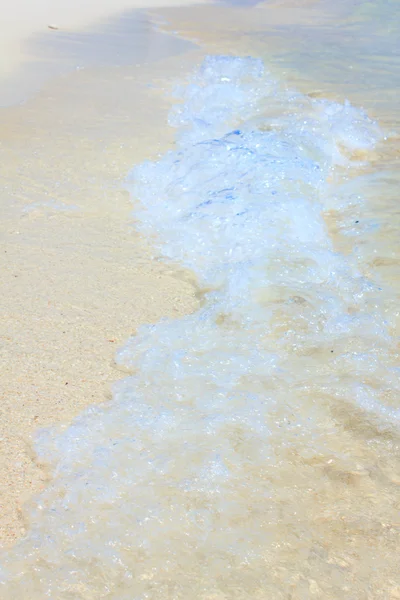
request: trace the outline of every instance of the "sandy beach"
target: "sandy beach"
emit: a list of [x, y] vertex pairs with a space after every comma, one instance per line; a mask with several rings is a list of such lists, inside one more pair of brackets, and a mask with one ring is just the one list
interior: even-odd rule
[[[128, 0], [94, 2], [50, 2], [43, 0], [34, 6], [23, 0], [3, 8], [0, 74], [2, 80], [0, 122], [2, 173], [2, 243], [1, 356], [0, 479], [0, 544], [9, 546], [25, 532], [23, 505], [43, 488], [47, 475], [36, 463], [33, 447], [35, 432], [44, 427], [69, 422], [87, 406], [102, 401], [110, 394], [111, 384], [121, 376], [114, 364], [115, 351], [140, 324], [191, 312], [197, 305], [194, 283], [188, 274], [154, 259], [152, 248], [132, 228], [132, 206], [127, 195], [118, 186], [134, 164], [165, 151], [173, 142], [173, 131], [165, 125], [172, 103], [171, 82], [185, 77], [205, 53], [192, 43], [181, 38], [157, 30], [136, 1]], [[178, 19], [186, 16], [181, 3], [170, 0], [155, 0], [145, 5], [147, 11], [168, 7], [166, 18]], [[242, 15], [238, 9], [232, 19], [226, 7], [213, 8], [224, 31], [236, 27]], [[202, 31], [206, 33], [209, 14], [199, 9]], [[217, 29], [213, 36], [229, 51], [229, 45]], [[289, 16], [277, 6], [276, 21]], [[152, 12], [154, 22], [164, 18], [160, 13]]]
[[[34, 5], [20, 0], [3, 8], [0, 73], [3, 84], [0, 94], [0, 133], [2, 168], [2, 271], [3, 277], [1, 346], [1, 444], [0, 541], [4, 546], [14, 542], [24, 531], [22, 505], [43, 486], [46, 475], [36, 464], [31, 438], [39, 428], [58, 423], [67, 423], [86, 406], [104, 400], [119, 375], [112, 363], [116, 348], [142, 323], [158, 321], [162, 316], [178, 316], [191, 311], [196, 307], [195, 290], [186, 275], [153, 260], [151, 247], [135, 233], [130, 223], [132, 207], [127, 194], [117, 187], [134, 164], [163, 152], [173, 143], [173, 131], [165, 125], [172, 104], [171, 81], [183, 79], [205, 53], [189, 39], [195, 39], [194, 21], [202, 33], [202, 41], [210, 50], [238, 53], [246, 51], [247, 33], [255, 30], [257, 21], [249, 8], [214, 6], [211, 14], [205, 5], [190, 13], [190, 1], [154, 0], [142, 8], [139, 1], [66, 2], [42, 0]], [[263, 14], [270, 25], [308, 22], [314, 2], [276, 2]], [[168, 22], [177, 24], [181, 37], [154, 27], [153, 22], [168, 30]]]
[[[60, 27], [87, 27], [114, 11], [136, 8], [133, 3], [72, 3], [68, 5], [43, 2], [33, 10], [27, 2], [8, 6], [2, 28], [3, 57], [3, 98], [20, 101], [0, 110], [0, 130], [2, 187], [1, 268], [2, 277], [1, 334], [0, 481], [0, 543], [9, 546], [24, 532], [22, 504], [42, 488], [46, 475], [36, 464], [31, 440], [38, 428], [68, 422], [86, 406], [103, 401], [110, 393], [110, 384], [121, 376], [113, 364], [114, 352], [140, 324], [190, 312], [197, 304], [194, 287], [184, 272], [155, 261], [150, 246], [133, 230], [129, 197], [118, 187], [133, 164], [167, 150], [173, 138], [166, 125], [170, 101], [156, 90], [164, 80], [180, 76], [182, 65], [172, 58], [195, 47], [151, 29], [143, 16], [129, 13], [129, 27], [138, 31], [129, 59], [137, 53], [138, 67], [123, 68], [115, 56], [95, 70], [76, 69], [74, 55], [44, 64], [23, 47], [42, 30], [43, 38], [59, 33], [47, 29], [47, 23], [58, 23]], [[82, 52], [83, 67], [93, 51], [112, 35], [125, 48], [130, 45], [120, 17], [110, 16], [108, 34], [95, 37]], [[62, 48], [74, 48], [76, 33], [68, 33]], [[31, 74], [26, 88], [23, 74], [27, 68]]]
[[[223, 600], [244, 599], [398, 600], [400, 595], [397, 564], [399, 476], [398, 336], [400, 332], [398, 235], [400, 216], [397, 205], [400, 115], [397, 102], [400, 69], [396, 50], [395, 0], [384, 9], [377, 2], [312, 0], [201, 2], [170, 0], [41, 1], [34, 6], [19, 0], [2, 9], [0, 78], [1, 270], [3, 289], [0, 301], [0, 548], [5, 549], [0, 578], [7, 599], [53, 597], [87, 600], [134, 598]], [[186, 82], [209, 54], [229, 55], [208, 64], [191, 82], [175, 129], [167, 124], [171, 108], [183, 102], [175, 86]], [[36, 457], [34, 443], [39, 430], [56, 427], [60, 435], [42, 437], [41, 450], [55, 469], [54, 479]], [[131, 168], [147, 160], [153, 162], [135, 173], [140, 184], [128, 192], [126, 180]], [[116, 351], [125, 346], [123, 358], [116, 364]], [[159, 323], [143, 333], [141, 325]], [[134, 376], [116, 384], [128, 372]]]
[[17, 0], [11, 4], [3, 1], [1, 7], [2, 14], [1, 27], [1, 51], [0, 72], [3, 76], [12, 73], [20, 63], [25, 61], [34, 62], [37, 57], [32, 50], [32, 38], [39, 35], [46, 35], [53, 31], [57, 31], [69, 33], [71, 37], [79, 32], [87, 32], [101, 23], [131, 12], [137, 9], [148, 9], [154, 7], [189, 5], [198, 3], [191, 0], [180, 1], [176, 0], [151, 0], [145, 3], [138, 0], [101, 0], [95, 3], [90, 0], [73, 0], [67, 3], [62, 0], [41, 0], [32, 4], [26, 0]]

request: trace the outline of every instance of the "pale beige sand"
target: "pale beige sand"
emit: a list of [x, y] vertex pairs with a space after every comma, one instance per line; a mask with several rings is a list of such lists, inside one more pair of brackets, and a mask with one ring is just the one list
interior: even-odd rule
[[[203, 52], [154, 30], [143, 21], [143, 14], [128, 16], [135, 35], [134, 53], [137, 61], [147, 66], [107, 68], [99, 62], [95, 69], [76, 70], [73, 53], [64, 51], [80, 45], [79, 59], [92, 68], [91, 55], [103, 43], [107, 47], [110, 32], [90, 37], [91, 27], [82, 39], [76, 32], [116, 11], [135, 7], [135, 0], [91, 2], [47, 2], [31, 5], [23, 0], [3, 8], [0, 75], [7, 85], [2, 87], [0, 102], [19, 101], [38, 84], [43, 91], [21, 106], [0, 109], [1, 168], [3, 185], [0, 200], [3, 215], [1, 257], [3, 292], [1, 297], [0, 436], [0, 543], [11, 544], [24, 530], [22, 504], [40, 490], [46, 475], [36, 464], [31, 439], [38, 428], [69, 421], [87, 405], [104, 400], [113, 382], [121, 376], [113, 366], [114, 351], [141, 323], [155, 321], [165, 315], [178, 316], [196, 308], [195, 287], [189, 276], [152, 258], [151, 250], [130, 225], [131, 203], [118, 184], [133, 164], [164, 150], [172, 143], [173, 133], [165, 126], [171, 99], [160, 91], [199, 62]], [[211, 16], [229, 29], [229, 14], [235, 19], [247, 10], [214, 7]], [[43, 83], [41, 79], [56, 74], [61, 62], [64, 70], [76, 71]], [[127, 32], [114, 21], [113, 43]], [[172, 0], [151, 0], [146, 8], [174, 4]], [[209, 14], [202, 12], [205, 33]], [[159, 61], [163, 55], [175, 55], [180, 57]], [[59, 49], [59, 31], [63, 36], [62, 53]], [[40, 40], [40, 44], [32, 45], [32, 39]], [[47, 29], [52, 24], [60, 30]]]
[[[2, 245], [0, 250], [3, 291], [1, 296], [0, 435], [0, 543], [11, 544], [24, 529], [21, 507], [24, 501], [39, 490], [45, 474], [35, 465], [31, 437], [39, 427], [69, 421], [88, 404], [102, 401], [119, 375], [112, 364], [116, 349], [140, 323], [155, 321], [165, 315], [178, 316], [196, 307], [195, 289], [188, 276], [151, 259], [151, 251], [129, 225], [131, 208], [128, 196], [117, 185], [133, 164], [171, 145], [173, 133], [165, 127], [170, 100], [158, 90], [187, 71], [200, 60], [202, 52], [193, 50], [182, 55], [187, 46], [139, 24], [135, 29], [135, 55], [141, 61], [180, 53], [180, 58], [160, 61], [141, 67], [103, 67], [75, 72], [47, 82], [42, 92], [22, 106], [0, 109]], [[74, 57], [55, 53], [59, 32], [70, 31], [64, 39], [67, 49], [82, 41], [75, 32], [105, 18], [110, 12], [135, 7], [136, 0], [66, 2], [42, 0], [34, 5], [22, 0], [2, 6], [0, 76], [15, 75], [1, 91], [0, 97], [20, 99], [43, 74], [50, 75], [63, 57], [63, 68], [75, 69]], [[256, 22], [250, 10], [220, 6], [191, 12], [182, 8], [164, 12], [186, 37], [196, 37], [196, 27], [211, 49], [240, 52], [246, 45], [245, 34]], [[302, 8], [310, 2], [277, 3], [264, 13], [269, 22], [301, 21], [306, 16]], [[92, 39], [92, 50], [108, 43], [105, 35]], [[40, 48], [31, 46], [32, 34], [43, 32]], [[175, 4], [172, 0], [151, 0], [146, 7]], [[88, 44], [79, 57], [86, 61]], [[122, 35], [118, 29], [113, 41]], [[59, 30], [47, 29], [54, 24]]]
[[[1, 249], [4, 292], [1, 309], [4, 318], [1, 331], [2, 362], [0, 379], [3, 395], [0, 436], [2, 440], [0, 476], [5, 483], [1, 498], [1, 540], [11, 543], [23, 529], [20, 506], [24, 499], [41, 488], [44, 473], [34, 465], [30, 437], [39, 426], [68, 421], [88, 404], [101, 401], [120, 374], [111, 366], [115, 350], [140, 323], [156, 320], [164, 315], [177, 316], [194, 309], [197, 303], [194, 284], [190, 275], [151, 259], [151, 251], [129, 225], [130, 206], [128, 197], [117, 184], [133, 164], [168, 147], [172, 141], [172, 134], [165, 126], [170, 100], [161, 92], [176, 77], [182, 76], [201, 60], [203, 50], [188, 49], [183, 55], [141, 67], [98, 68], [76, 72], [48, 84], [39, 96], [22, 107], [3, 110], [0, 114], [0, 134], [4, 188], [0, 200], [7, 209], [3, 223], [5, 247]], [[220, 7], [156, 11], [171, 20], [173, 28], [189, 39], [202, 39], [208, 51], [248, 53], [251, 33], [251, 53], [263, 56], [267, 47], [264, 32], [268, 24], [298, 23], [321, 19], [312, 2], [292, 0], [254, 9], [255, 13], [239, 8]], [[276, 35], [270, 42], [271, 46], [284, 48], [286, 40]], [[342, 544], [342, 530], [330, 542]], [[53, 201], [66, 204], [61, 211], [54, 208]], [[310, 93], [320, 90], [303, 83]], [[171, 52], [184, 52], [179, 44]]]
[[[0, 97], [20, 99], [43, 75], [51, 75], [63, 56], [63, 68], [75, 71], [47, 82], [39, 94], [21, 106], [0, 109], [0, 143], [2, 182], [0, 205], [2, 213], [1, 268], [2, 279], [0, 345], [0, 382], [2, 393], [0, 408], [0, 544], [11, 544], [24, 530], [22, 504], [43, 485], [45, 474], [36, 464], [31, 440], [38, 428], [69, 421], [87, 405], [103, 401], [120, 374], [113, 366], [114, 352], [141, 323], [155, 321], [165, 315], [178, 316], [196, 308], [195, 287], [189, 276], [152, 258], [152, 251], [130, 226], [131, 205], [127, 194], [117, 187], [133, 164], [164, 150], [172, 143], [174, 133], [166, 127], [167, 114], [173, 100], [161, 91], [200, 62], [203, 52], [154, 30], [143, 22], [143, 15], [129, 17], [135, 32], [135, 51], [139, 62], [152, 61], [142, 66], [112, 68], [101, 65], [76, 72], [73, 55], [51, 54], [57, 43], [56, 31], [46, 29], [48, 24], [58, 25], [61, 31], [72, 29], [65, 39], [66, 49], [83, 40], [76, 38], [75, 29], [105, 17], [112, 10], [133, 7], [135, 0], [118, 0], [118, 4], [103, 0], [100, 4], [41, 0], [34, 8], [24, 0], [19, 0], [4, 11], [1, 74], [16, 74], [1, 91]], [[182, 8], [165, 12], [185, 33], [186, 15], [188, 24], [197, 22], [211, 49], [229, 51], [232, 32], [241, 23], [252, 23], [249, 9], [220, 7], [188, 13]], [[79, 57], [84, 61], [103, 42], [107, 46], [107, 35], [95, 37]], [[28, 35], [43, 31], [39, 55], [31, 52]], [[268, 14], [285, 19], [287, 2], [283, 12], [276, 6]], [[173, 5], [173, 1], [153, 0], [147, 6]], [[118, 21], [109, 21], [115, 24], [114, 41], [126, 33], [117, 28]], [[239, 53], [244, 41], [235, 36]], [[160, 61], [161, 55], [180, 55]], [[32, 61], [26, 71], [26, 59]]]
[[74, 0], [38, 0], [34, 1], [26, 0], [16, 0], [12, 2], [1, 0], [0, 5], [1, 16], [0, 25], [0, 75], [11, 72], [21, 60], [31, 59], [27, 42], [32, 34], [41, 32], [49, 33], [49, 28], [57, 28], [61, 31], [83, 29], [112, 15], [138, 8], [146, 8], [168, 6], [174, 6], [203, 3], [208, 0]]
[[[166, 149], [172, 143], [172, 134], [166, 124], [170, 101], [157, 89], [192, 66], [199, 53], [193, 52], [185, 57], [166, 59], [145, 67], [103, 68], [73, 72], [49, 83], [38, 95], [21, 106], [0, 109], [0, 143], [2, 188], [0, 193], [1, 227], [0, 372], [1, 399], [0, 414], [0, 544], [9, 545], [24, 531], [22, 504], [43, 485], [45, 474], [34, 462], [31, 437], [38, 428], [61, 422], [68, 422], [87, 405], [104, 400], [110, 392], [111, 383], [122, 376], [113, 366], [115, 351], [140, 324], [192, 311], [197, 304], [194, 285], [187, 274], [159, 262], [131, 225], [132, 208], [128, 195], [119, 184], [133, 164]], [[178, 51], [172, 40], [170, 48], [164, 47], [166, 56]]]

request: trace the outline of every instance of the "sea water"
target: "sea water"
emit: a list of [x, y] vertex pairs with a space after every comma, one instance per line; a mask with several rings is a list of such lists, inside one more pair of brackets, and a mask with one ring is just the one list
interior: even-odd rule
[[[272, 77], [261, 61], [250, 57], [209, 56], [190, 80], [177, 91], [177, 105], [169, 120], [177, 130], [176, 148], [158, 160], [135, 167], [126, 181], [133, 199], [141, 202], [135, 214], [137, 226], [168, 260], [191, 269], [198, 281], [201, 307], [194, 315], [145, 326], [118, 353], [116, 361], [132, 374], [115, 384], [111, 402], [88, 409], [67, 428], [42, 431], [35, 447], [40, 460], [50, 465], [52, 481], [30, 510], [28, 535], [1, 562], [0, 597], [6, 599], [114, 600], [327, 599], [400, 598], [396, 553], [399, 524], [395, 522], [400, 413], [395, 317], [385, 302], [391, 291], [369, 276], [360, 238], [378, 225], [361, 217], [368, 209], [368, 191], [378, 176], [375, 150], [389, 134], [355, 105], [307, 97]], [[340, 250], [339, 237], [346, 239], [346, 251]]]

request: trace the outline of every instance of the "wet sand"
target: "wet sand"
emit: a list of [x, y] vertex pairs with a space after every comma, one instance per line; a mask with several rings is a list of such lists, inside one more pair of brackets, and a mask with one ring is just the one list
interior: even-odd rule
[[[313, 2], [282, 2], [245, 9], [223, 6], [151, 11], [155, 21], [167, 30], [178, 30], [186, 40], [198, 40], [202, 47], [180, 47], [178, 56], [143, 67], [97, 65], [62, 77], [23, 107], [5, 111], [2, 127], [13, 150], [12, 160], [8, 155], [8, 185], [13, 198], [6, 221], [7, 252], [14, 252], [7, 268], [9, 289], [5, 330], [10, 330], [3, 381], [8, 390], [3, 430], [11, 437], [5, 447], [4, 471], [9, 483], [3, 503], [10, 508], [3, 525], [4, 539], [13, 541], [23, 526], [17, 512], [20, 499], [39, 489], [44, 474], [33, 465], [28, 438], [37, 426], [68, 421], [86, 405], [102, 400], [119, 373], [111, 367], [115, 350], [141, 322], [192, 311], [196, 306], [195, 289], [189, 275], [151, 259], [152, 251], [129, 227], [130, 204], [118, 184], [133, 164], [168, 148], [173, 138], [165, 125], [170, 99], [162, 90], [170, 90], [172, 79], [183, 77], [206, 51], [261, 56], [272, 70], [306, 93], [341, 100], [348, 97], [389, 127], [397, 123], [393, 105], [394, 91], [388, 82], [385, 99], [378, 88], [366, 95], [359, 58], [353, 65], [360, 77], [357, 81], [352, 72], [339, 83], [338, 70], [341, 64], [352, 65], [345, 52], [341, 58], [321, 53], [325, 36], [334, 22], [346, 23], [348, 12], [345, 4], [319, 7]], [[348, 453], [370, 461], [371, 469], [359, 485], [359, 472], [329, 472], [329, 488], [303, 507], [305, 528], [312, 522], [326, 547], [337, 553], [337, 568], [357, 576], [358, 563], [371, 566], [368, 551], [373, 547], [376, 556], [393, 555], [383, 528], [389, 528], [395, 545], [398, 523], [393, 520], [399, 469], [395, 457], [378, 460], [374, 454], [375, 439], [365, 445], [364, 432], [348, 422], [352, 437]], [[392, 179], [389, 186], [381, 185], [374, 216], [387, 221], [381, 232], [362, 242], [370, 245], [369, 275], [393, 283], [393, 296], [387, 299], [386, 310], [393, 315], [398, 298], [396, 276], [399, 259], [395, 246], [398, 219]], [[390, 599], [400, 598], [400, 587], [391, 561], [373, 571], [375, 590], [385, 578]], [[378, 149], [377, 159], [393, 172], [398, 162], [398, 142], [394, 137], [387, 147]], [[352, 552], [345, 563], [339, 559], [347, 539], [352, 539]], [[305, 594], [323, 598], [317, 584], [311, 580]], [[299, 46], [308, 60], [307, 67], [301, 70]], [[362, 520], [355, 509], [365, 501], [366, 508]], [[346, 32], [348, 44], [352, 32], [341, 30], [343, 49]], [[319, 44], [320, 53], [312, 53], [312, 44]], [[333, 216], [332, 237], [338, 224]], [[59, 210], [51, 202], [64, 203]], [[42, 206], [36, 206], [38, 195]]]
[[[132, 204], [120, 184], [133, 164], [167, 149], [172, 141], [171, 131], [165, 126], [171, 102], [159, 90], [193, 61], [193, 57], [176, 61], [173, 57], [195, 46], [152, 31], [143, 17], [139, 20], [134, 14], [129, 20], [141, 34], [139, 58], [144, 66], [107, 65], [76, 70], [71, 59], [60, 61], [65, 74], [49, 80], [41, 91], [20, 105], [3, 107], [0, 114], [2, 192], [0, 198], [2, 215], [1, 252], [2, 295], [1, 300], [1, 352], [0, 383], [2, 394], [0, 413], [0, 541], [3, 546], [14, 542], [24, 531], [22, 507], [26, 500], [42, 488], [46, 475], [35, 463], [31, 437], [38, 428], [69, 421], [87, 405], [103, 401], [110, 392], [111, 383], [121, 377], [113, 364], [114, 352], [140, 324], [190, 312], [196, 305], [193, 286], [182, 272], [158, 261], [148, 244], [132, 228]], [[87, 47], [93, 49], [110, 39], [100, 34], [81, 51], [84, 60], [90, 63]], [[126, 32], [118, 19], [109, 21], [119, 25], [114, 37], [126, 44]], [[48, 75], [45, 64], [37, 64], [38, 72]], [[74, 44], [64, 40], [63, 49], [73, 49]], [[153, 57], [146, 57], [146, 45], [151, 45]], [[10, 85], [5, 91], [16, 92]]]
[[[154, 259], [151, 248], [130, 226], [132, 207], [120, 184], [133, 164], [165, 151], [173, 142], [173, 131], [166, 126], [168, 112], [175, 99], [168, 95], [172, 81], [182, 79], [203, 58], [205, 50], [182, 38], [191, 36], [181, 29], [181, 39], [156, 29], [143, 11], [138, 11], [132, 0], [122, 0], [118, 3], [50, 3], [43, 1], [33, 8], [23, 0], [6, 9], [2, 28], [3, 59], [1, 63], [0, 124], [2, 191], [0, 199], [3, 214], [1, 268], [3, 278], [1, 344], [0, 479], [0, 544], [11, 545], [25, 530], [23, 504], [43, 487], [47, 475], [36, 463], [32, 445], [35, 433], [41, 427], [70, 422], [85, 406], [105, 400], [119, 374], [112, 361], [116, 350], [141, 323], [158, 321], [162, 316], [179, 316], [196, 308], [195, 289], [189, 275]], [[191, 23], [195, 15], [205, 43], [207, 31], [218, 37], [218, 50], [231, 51], [222, 34], [250, 15], [253, 3], [244, 8], [221, 6], [187, 13], [183, 7], [166, 9], [165, 18], [176, 25], [187, 14]], [[146, 8], [172, 7], [174, 1], [154, 0]], [[166, 24], [163, 13], [152, 14], [155, 23]], [[279, 20], [284, 19], [285, 12], [268, 11]], [[236, 39], [236, 53], [240, 53], [240, 39]]]
[[[102, 0], [95, 2], [88, 0], [71, 0], [67, 3], [63, 0], [40, 0], [32, 4], [26, 0], [19, 0], [9, 3], [3, 0], [0, 6], [1, 10], [0, 71], [1, 76], [12, 74], [21, 63], [30, 62], [34, 70], [37, 57], [32, 46], [32, 38], [39, 35], [44, 36], [43, 41], [47, 38], [58, 35], [54, 32], [63, 33], [73, 40], [77, 33], [86, 34], [94, 27], [98, 27], [102, 22], [106, 22], [115, 16], [120, 16], [136, 9], [167, 6], [176, 6], [193, 3], [189, 0], [150, 0], [145, 2], [138, 0]], [[96, 49], [101, 53], [101, 45]]]

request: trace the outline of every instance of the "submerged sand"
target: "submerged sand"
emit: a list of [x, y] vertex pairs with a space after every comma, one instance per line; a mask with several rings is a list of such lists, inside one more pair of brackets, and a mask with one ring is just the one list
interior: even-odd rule
[[[3, 109], [1, 125], [3, 148], [5, 227], [4, 302], [2, 387], [6, 390], [2, 423], [4, 481], [2, 539], [10, 543], [24, 529], [19, 507], [23, 499], [40, 489], [46, 475], [34, 463], [30, 440], [37, 427], [68, 421], [86, 405], [102, 401], [120, 374], [113, 367], [114, 350], [142, 323], [156, 320], [165, 315], [178, 316], [197, 307], [195, 286], [189, 275], [152, 257], [151, 240], [144, 241], [133, 231], [129, 199], [120, 184], [133, 164], [164, 151], [172, 144], [172, 133], [165, 125], [172, 99], [169, 95], [172, 82], [185, 76], [202, 58], [204, 51], [181, 41], [170, 50], [171, 58], [153, 57], [156, 61], [138, 66], [96, 64], [49, 82], [37, 96], [22, 107]], [[318, 81], [313, 72], [296, 71], [295, 49], [311, 46], [300, 27], [312, 22], [322, 27], [335, 16], [318, 10], [316, 3], [294, 1], [247, 9], [223, 7], [157, 10], [152, 16], [161, 26], [176, 30], [187, 40], [200, 39], [208, 52], [252, 53], [266, 59], [268, 65], [308, 94], [343, 99], [347, 96], [358, 105], [364, 104], [371, 114], [388, 123], [393, 119], [379, 97], [379, 90], [366, 95], [355, 83], [354, 71], [341, 89], [334, 78]], [[336, 567], [352, 574], [369, 565], [370, 547], [378, 557], [389, 553], [387, 529], [396, 540], [395, 502], [399, 483], [396, 458], [379, 461], [366, 443], [362, 428], [352, 440], [351, 452], [371, 464], [370, 471], [326, 471], [329, 482], [325, 492], [304, 507], [304, 533], [311, 523], [321, 535], [324, 545], [333, 552]], [[394, 199], [381, 193], [374, 209], [374, 218], [390, 219], [380, 235], [371, 235], [371, 251], [377, 254], [370, 264], [370, 277], [393, 282], [394, 294], [385, 307], [394, 313], [399, 291], [394, 277], [399, 260], [394, 247], [399, 224]], [[400, 598], [396, 572], [391, 564], [377, 566], [375, 576], [376, 590], [385, 577], [389, 598]], [[377, 158], [393, 170], [398, 156], [398, 144], [391, 141]], [[355, 508], [364, 498], [368, 506], [367, 518], [357, 521]], [[323, 597], [317, 583], [310, 578], [308, 591], [315, 597]], [[289, 547], [286, 559], [296, 572], [302, 556], [291, 556]], [[290, 517], [277, 532], [285, 540]], [[312, 469], [309, 488], [322, 471]], [[346, 19], [345, 4], [338, 8], [343, 23]], [[287, 27], [298, 24], [300, 30], [280, 29], [280, 23]], [[338, 560], [344, 549], [350, 549], [345, 561]], [[312, 40], [323, 47], [324, 36]], [[322, 56], [328, 70], [330, 55]], [[393, 97], [389, 84], [386, 99]], [[342, 515], [337, 504], [346, 508]], [[276, 570], [276, 578], [284, 577]]]
[[[232, 27], [237, 29], [244, 17], [251, 20], [252, 2], [246, 7], [213, 6], [210, 12], [197, 7], [193, 13], [186, 12], [179, 0], [150, 0], [144, 8], [156, 10], [151, 19], [163, 27], [166, 22], [179, 24], [181, 37], [157, 29], [136, 0], [70, 2], [42, 0], [34, 6], [23, 0], [3, 7], [0, 111], [2, 243], [1, 352], [0, 382], [2, 393], [0, 412], [0, 545], [11, 545], [25, 530], [23, 504], [43, 487], [47, 475], [35, 462], [33, 439], [38, 428], [68, 422], [86, 406], [102, 401], [110, 394], [111, 384], [121, 376], [112, 362], [116, 350], [140, 324], [157, 321], [164, 316], [179, 316], [196, 308], [195, 287], [190, 275], [157, 260], [148, 242], [141, 239], [132, 226], [132, 206], [121, 184], [132, 165], [165, 151], [173, 142], [173, 131], [166, 126], [168, 112], [174, 100], [170, 93], [173, 82], [183, 78], [202, 58], [205, 52], [183, 38], [190, 37], [180, 19], [196, 22], [211, 50], [232, 51]], [[304, 6], [313, 5], [312, 1], [274, 4], [267, 13], [278, 21], [300, 20]], [[243, 46], [240, 36], [234, 36], [237, 54]], [[165, 16], [159, 10], [168, 6]]]

